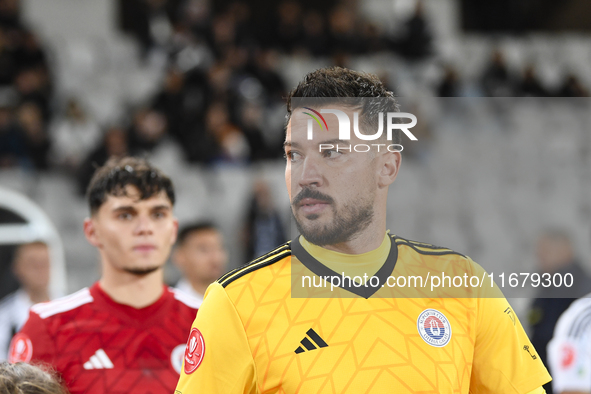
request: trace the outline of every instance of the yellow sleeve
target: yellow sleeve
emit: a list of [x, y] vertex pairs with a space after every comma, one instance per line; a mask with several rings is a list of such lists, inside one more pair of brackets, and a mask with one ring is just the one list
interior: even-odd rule
[[550, 376], [536, 351], [529, 340], [519, 320], [507, 300], [503, 298], [479, 298], [478, 307], [476, 339], [470, 389], [470, 393], [507, 393], [524, 394], [532, 392], [537, 393], [536, 389], [551, 380]]
[[546, 394], [546, 392], [544, 388], [542, 387], [538, 387], [538, 388], [526, 394]]
[[184, 366], [187, 362], [189, 344], [188, 344], [179, 381], [175, 393], [180, 394], [205, 393], [212, 394], [254, 394], [258, 393], [256, 382], [256, 369], [242, 322], [233, 304], [220, 284], [216, 282], [209, 286], [203, 303], [192, 326], [198, 329], [203, 339], [203, 349], [199, 365], [194, 371], [186, 373], [192, 369]]

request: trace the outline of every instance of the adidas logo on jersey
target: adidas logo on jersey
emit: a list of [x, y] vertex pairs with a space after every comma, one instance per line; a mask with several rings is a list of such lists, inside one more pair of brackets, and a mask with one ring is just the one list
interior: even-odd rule
[[300, 346], [294, 351], [297, 355], [306, 351], [305, 348], [308, 351], [314, 350], [320, 348], [327, 347], [328, 345], [312, 328], [306, 332], [306, 337], [300, 341], [301, 346]]
[[85, 370], [102, 369], [111, 369], [115, 367], [112, 362], [107, 355], [103, 349], [98, 349], [95, 353], [83, 366]]

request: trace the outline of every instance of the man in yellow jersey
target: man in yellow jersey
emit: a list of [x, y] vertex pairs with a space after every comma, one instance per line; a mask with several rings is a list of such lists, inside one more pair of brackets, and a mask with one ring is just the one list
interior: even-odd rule
[[[285, 149], [287, 159], [286, 180], [295, 222], [301, 235], [247, 265], [225, 275], [209, 287], [190, 334], [176, 393], [257, 393], [522, 393], [543, 393], [542, 385], [551, 379], [507, 301], [496, 288], [491, 292], [467, 288], [462, 294], [444, 289], [434, 294], [418, 284], [402, 290], [401, 278], [428, 280], [427, 276], [463, 278], [486, 277], [486, 272], [469, 258], [451, 250], [390, 235], [386, 228], [387, 189], [395, 181], [401, 162], [400, 151], [389, 148], [401, 142], [401, 132], [392, 132], [398, 106], [393, 96], [375, 76], [340, 68], [313, 71], [292, 91], [289, 97]], [[344, 98], [378, 98], [377, 102], [358, 104], [340, 101]], [[370, 142], [370, 134], [380, 137]], [[354, 132], [346, 133], [349, 123]], [[375, 126], [380, 132], [368, 130]]]

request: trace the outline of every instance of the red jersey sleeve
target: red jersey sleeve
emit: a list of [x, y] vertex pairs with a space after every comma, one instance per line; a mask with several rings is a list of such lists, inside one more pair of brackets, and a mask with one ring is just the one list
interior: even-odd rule
[[55, 343], [49, 334], [44, 320], [37, 314], [31, 311], [28, 320], [19, 332], [12, 339], [9, 349], [9, 362], [13, 363], [21, 361], [26, 362], [36, 361], [53, 364], [56, 352], [55, 349]]

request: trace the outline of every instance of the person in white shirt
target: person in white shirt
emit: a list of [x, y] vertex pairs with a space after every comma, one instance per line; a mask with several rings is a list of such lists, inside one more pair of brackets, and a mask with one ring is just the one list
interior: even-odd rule
[[37, 241], [20, 245], [16, 250], [13, 261], [13, 271], [21, 286], [17, 291], [6, 296], [0, 303], [0, 361], [6, 360], [8, 355], [8, 347], [13, 336], [17, 333], [27, 320], [30, 307], [34, 304], [50, 300], [49, 286], [50, 278], [50, 258], [48, 246], [43, 242]]
[[220, 277], [225, 272], [228, 260], [228, 255], [223, 243], [223, 237], [219, 230], [212, 224], [203, 222], [190, 225], [183, 228], [179, 233], [176, 246], [173, 255], [173, 261], [182, 273], [184, 277], [177, 283], [176, 288], [186, 293], [191, 295], [198, 300], [200, 306], [206, 290], [209, 285]]

